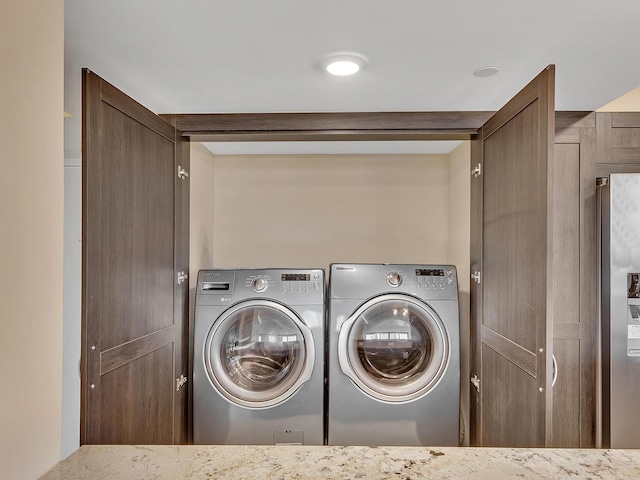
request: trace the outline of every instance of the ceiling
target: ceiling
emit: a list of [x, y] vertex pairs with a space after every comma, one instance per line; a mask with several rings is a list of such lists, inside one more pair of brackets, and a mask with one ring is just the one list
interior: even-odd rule
[[[556, 64], [556, 110], [594, 110], [640, 85], [640, 64], [637, 60], [637, 47], [640, 43], [640, 2], [636, 0], [539, 0], [531, 3], [515, 0], [456, 1], [400, 0], [389, 2], [362, 0], [231, 0], [65, 0], [65, 110], [73, 116], [65, 120], [65, 157], [80, 157], [81, 67], [87, 67], [157, 113], [437, 111], [496, 111], [548, 64]], [[317, 69], [316, 61], [324, 54], [339, 51], [356, 51], [370, 60], [362, 71], [351, 77], [333, 77]], [[497, 66], [500, 70], [496, 76], [478, 78], [472, 73], [482, 66]], [[321, 154], [323, 145], [312, 146]], [[231, 146], [234, 154], [242, 148]]]

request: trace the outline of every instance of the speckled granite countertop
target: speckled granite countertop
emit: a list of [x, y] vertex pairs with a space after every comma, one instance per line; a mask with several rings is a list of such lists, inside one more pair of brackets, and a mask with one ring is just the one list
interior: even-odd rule
[[288, 446], [84, 446], [42, 477], [47, 480], [58, 479], [124, 480], [157, 479], [349, 479], [522, 479], [557, 479], [561, 478], [584, 479], [640, 479], [640, 450], [589, 450], [404, 447], [328, 447]]

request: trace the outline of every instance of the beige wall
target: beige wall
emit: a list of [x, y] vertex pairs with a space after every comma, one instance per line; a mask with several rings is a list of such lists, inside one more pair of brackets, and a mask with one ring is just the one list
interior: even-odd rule
[[448, 167], [446, 155], [305, 155], [301, 156], [216, 156], [214, 161], [213, 208], [214, 230], [213, 255], [215, 267], [319, 267], [328, 269], [330, 263], [346, 262], [389, 263], [433, 263], [446, 261], [448, 225], [447, 192]]
[[640, 87], [637, 88], [618, 98], [598, 109], [597, 112], [640, 112]]
[[[448, 211], [449, 218], [448, 247], [447, 259], [449, 263], [456, 265], [458, 274], [460, 311], [461, 367], [461, 402], [465, 425], [469, 425], [468, 419], [469, 397], [469, 359], [470, 347], [469, 343], [470, 329], [470, 179], [470, 142], [463, 143], [449, 154]], [[465, 444], [468, 445], [468, 435], [465, 435]]]
[[190, 288], [190, 314], [193, 315], [198, 270], [213, 267], [214, 205], [215, 207], [213, 190], [214, 178], [214, 156], [210, 151], [200, 144], [195, 142], [190, 144], [190, 274], [189, 278]]
[[26, 2], [4, 2], [0, 22], [0, 64], [2, 69], [0, 95], [0, 144], [2, 148], [2, 173], [0, 177], [0, 214], [2, 230], [0, 237], [0, 279], [2, 332], [0, 336], [0, 468], [2, 479], [35, 479], [59, 461], [61, 440], [62, 344], [63, 175], [63, 121], [64, 13], [62, 0], [33, 0]]

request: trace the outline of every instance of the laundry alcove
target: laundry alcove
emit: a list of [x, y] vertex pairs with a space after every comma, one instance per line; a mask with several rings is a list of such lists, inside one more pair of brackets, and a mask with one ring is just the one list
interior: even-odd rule
[[456, 265], [460, 289], [462, 345], [461, 350], [461, 381], [463, 424], [468, 424], [469, 362], [470, 141], [465, 141], [446, 154], [352, 154], [214, 155], [215, 143], [208, 149], [202, 143], [191, 142], [190, 159], [190, 304], [194, 305], [196, 272], [206, 268], [323, 268], [328, 273], [330, 263], [427, 263]]

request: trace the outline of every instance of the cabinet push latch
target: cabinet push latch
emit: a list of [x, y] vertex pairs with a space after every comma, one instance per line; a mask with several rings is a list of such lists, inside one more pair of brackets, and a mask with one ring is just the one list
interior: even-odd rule
[[482, 171], [481, 165], [479, 162], [475, 168], [471, 170], [471, 175], [476, 178], [477, 178], [481, 175]]
[[475, 272], [471, 274], [471, 279], [475, 281], [476, 283], [480, 284], [481, 282], [481, 273], [478, 271], [473, 271]]
[[180, 376], [180, 377], [176, 379], [176, 391], [178, 392], [187, 382], [187, 377], [186, 377], [183, 375]]
[[183, 283], [188, 279], [188, 275], [186, 272], [182, 271], [180, 273], [179, 271], [177, 278], [178, 284], [182, 284]]
[[476, 374], [474, 374], [470, 379], [471, 384], [473, 385], [477, 393], [478, 392], [479, 394], [480, 390], [480, 380]]
[[179, 164], [178, 166], [178, 170], [177, 174], [178, 178], [183, 179], [185, 179], [189, 177], [189, 173], [182, 167]]

